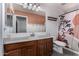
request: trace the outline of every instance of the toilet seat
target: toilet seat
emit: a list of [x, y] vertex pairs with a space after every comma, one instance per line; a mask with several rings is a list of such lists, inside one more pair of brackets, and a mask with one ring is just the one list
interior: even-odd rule
[[54, 41], [55, 44], [59, 46], [63, 46], [62, 47], [66, 46], [66, 43], [59, 41]]

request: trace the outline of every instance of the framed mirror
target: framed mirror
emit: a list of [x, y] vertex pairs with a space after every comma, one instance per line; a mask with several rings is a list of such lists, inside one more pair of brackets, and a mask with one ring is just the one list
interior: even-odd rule
[[[26, 33], [39, 32], [45, 32], [46, 30], [46, 28], [45, 21], [46, 23], [45, 18], [45, 12], [40, 10], [39, 11], [35, 10], [32, 10], [32, 7], [30, 10], [29, 7], [27, 8], [24, 7], [23, 3], [17, 3], [19, 4], [15, 3], [11, 3], [13, 4], [8, 3], [4, 4], [6, 5], [6, 13], [7, 19], [4, 20], [6, 21], [5, 24], [6, 25], [13, 27], [12, 30], [13, 33]], [[7, 15], [7, 13], [11, 14], [12, 15]], [[18, 17], [18, 15], [19, 15], [19, 16]]]

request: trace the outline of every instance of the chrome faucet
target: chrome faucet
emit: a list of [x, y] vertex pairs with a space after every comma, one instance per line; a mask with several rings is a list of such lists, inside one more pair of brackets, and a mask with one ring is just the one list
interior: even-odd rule
[[32, 32], [31, 35], [32, 37], [36, 35]]

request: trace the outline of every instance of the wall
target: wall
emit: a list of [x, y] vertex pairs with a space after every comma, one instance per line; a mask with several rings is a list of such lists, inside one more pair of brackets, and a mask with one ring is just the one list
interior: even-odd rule
[[46, 32], [50, 33], [53, 37], [54, 35], [54, 38], [55, 40], [58, 34], [58, 26], [59, 20], [55, 21], [51, 21], [47, 19], [48, 16], [54, 17], [58, 18], [58, 16], [64, 13], [60, 8], [62, 7], [60, 5], [59, 7], [59, 3], [57, 7], [56, 5], [58, 4], [53, 5], [55, 6], [52, 5], [54, 3], [51, 3], [47, 5], [46, 3], [46, 5], [42, 7], [46, 13], [46, 28]]
[[3, 45], [2, 34], [2, 4], [0, 2], [0, 56], [3, 55]]
[[2, 30], [2, 4], [0, 2], [0, 36], [1, 38]]

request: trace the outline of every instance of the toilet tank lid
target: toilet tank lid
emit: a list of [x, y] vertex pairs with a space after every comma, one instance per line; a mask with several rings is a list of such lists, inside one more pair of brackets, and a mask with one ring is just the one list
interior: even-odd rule
[[59, 41], [54, 41], [54, 43], [60, 46], [66, 46], [66, 43]]

